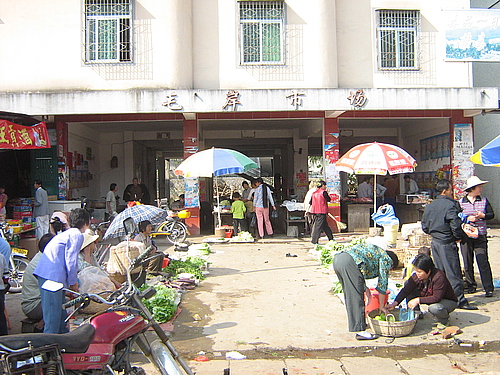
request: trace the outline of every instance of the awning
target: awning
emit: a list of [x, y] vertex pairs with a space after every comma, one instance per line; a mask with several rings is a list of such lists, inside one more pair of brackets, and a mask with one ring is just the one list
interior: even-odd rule
[[41, 122], [32, 126], [24, 126], [5, 120], [0, 120], [0, 149], [29, 149], [50, 148], [50, 142], [45, 122]]

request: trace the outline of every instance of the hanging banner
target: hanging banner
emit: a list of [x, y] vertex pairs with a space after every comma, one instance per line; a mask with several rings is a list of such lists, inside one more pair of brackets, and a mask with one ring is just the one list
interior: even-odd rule
[[13, 123], [6, 120], [0, 120], [0, 149], [29, 149], [50, 148], [50, 142], [45, 121], [32, 126], [25, 126]]

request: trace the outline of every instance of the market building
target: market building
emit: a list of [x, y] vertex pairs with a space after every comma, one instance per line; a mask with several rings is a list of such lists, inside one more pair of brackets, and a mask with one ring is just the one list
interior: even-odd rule
[[[481, 88], [473, 84], [472, 63], [445, 59], [447, 44], [445, 36], [454, 15], [448, 11], [471, 8], [468, 0], [413, 1], [291, 0], [282, 1], [190, 0], [96, 0], [37, 2], [26, 0], [1, 0], [0, 74], [1, 78], [0, 111], [27, 114], [47, 123], [53, 146], [44, 152], [31, 150], [30, 168], [45, 176], [49, 194], [63, 200], [85, 196], [99, 200], [114, 181], [121, 190], [137, 176], [159, 199], [169, 195], [169, 160], [185, 158], [198, 150], [214, 147], [232, 148], [258, 160], [270, 176], [278, 177], [282, 198], [304, 195], [307, 190], [308, 156], [324, 156], [324, 176], [334, 200], [330, 211], [340, 219], [341, 201], [347, 190], [346, 178], [335, 169], [336, 159], [355, 144], [377, 141], [399, 145], [416, 158], [418, 165], [414, 177], [422, 189], [431, 189], [436, 175], [452, 177], [458, 194], [474, 168], [467, 158], [474, 146], [472, 137], [474, 116], [498, 108], [498, 89], [485, 81]], [[191, 202], [211, 199], [210, 180], [197, 180]], [[197, 233], [197, 208], [193, 207], [192, 232]], [[16, 175], [16, 165], [2, 170], [3, 175]]]

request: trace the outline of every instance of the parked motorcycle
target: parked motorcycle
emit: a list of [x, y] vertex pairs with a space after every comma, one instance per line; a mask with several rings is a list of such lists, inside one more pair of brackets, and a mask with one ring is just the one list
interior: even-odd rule
[[[65, 304], [65, 308], [77, 306], [68, 319], [76, 312], [85, 307], [92, 301], [104, 303], [111, 306], [105, 311], [94, 315], [84, 321], [78, 328], [67, 334], [20, 334], [0, 337], [1, 366], [4, 373], [43, 374], [57, 373], [57, 369], [61, 367], [68, 373], [100, 374], [122, 372], [127, 375], [142, 375], [146, 372], [141, 368], [132, 366], [130, 362], [130, 354], [135, 343], [146, 357], [155, 364], [162, 375], [193, 375], [191, 369], [179, 355], [166, 334], [143, 303], [141, 299], [152, 297], [156, 291], [152, 286], [141, 293], [131, 281], [131, 270], [143, 263], [152, 259], [148, 255], [151, 249], [148, 249], [131, 262], [127, 270], [127, 280], [122, 287], [105, 298], [95, 294], [80, 294], [73, 300]], [[61, 350], [62, 367], [54, 358], [52, 367], [46, 364], [49, 370], [45, 371], [36, 368], [47, 359], [57, 357], [38, 353], [27, 357], [26, 353], [43, 348], [54, 351], [53, 344], [57, 344]], [[48, 280], [43, 287], [48, 290], [55, 291], [62, 289], [62, 284]], [[126, 219], [124, 223], [127, 234], [132, 232], [136, 224]]]

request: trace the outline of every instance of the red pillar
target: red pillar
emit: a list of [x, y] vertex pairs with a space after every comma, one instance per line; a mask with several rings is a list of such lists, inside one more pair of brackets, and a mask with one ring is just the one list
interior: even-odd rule
[[[184, 119], [183, 126], [183, 136], [184, 156], [184, 160], [190, 156], [198, 151], [198, 119]], [[200, 206], [197, 207], [191, 207], [187, 208], [191, 214], [190, 218], [184, 220], [188, 227], [190, 234], [195, 235], [200, 235]], [[199, 196], [198, 199], [199, 202]]]
[[[325, 176], [327, 184], [327, 189], [332, 201], [329, 204], [329, 213], [339, 221], [340, 221], [340, 201], [341, 195], [340, 176], [335, 164], [338, 160], [339, 156], [339, 134], [338, 118], [324, 118], [323, 141], [323, 155], [325, 162]], [[327, 217], [328, 223], [333, 232], [338, 232], [336, 223], [331, 217]]]

